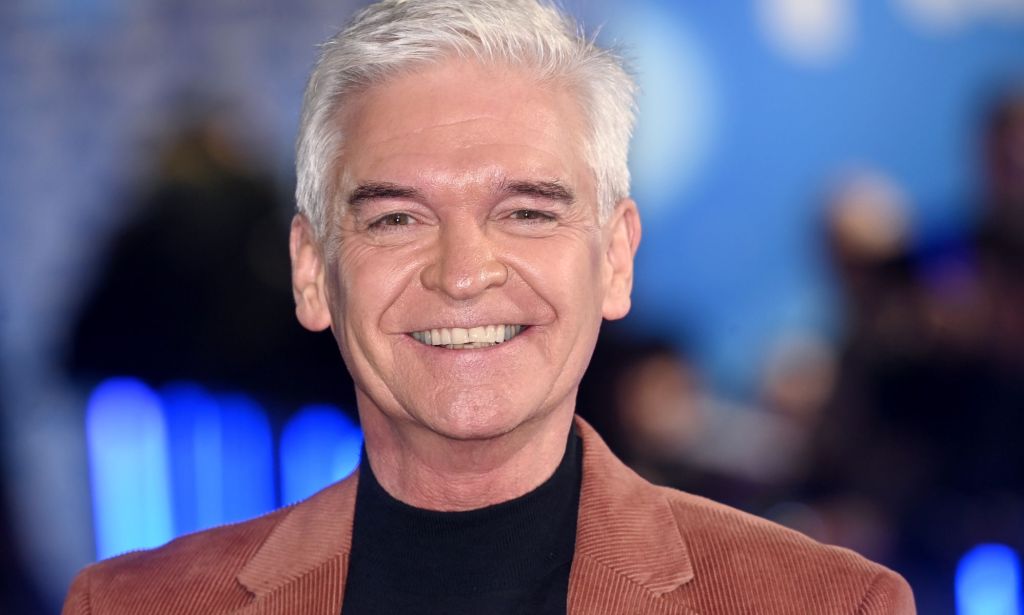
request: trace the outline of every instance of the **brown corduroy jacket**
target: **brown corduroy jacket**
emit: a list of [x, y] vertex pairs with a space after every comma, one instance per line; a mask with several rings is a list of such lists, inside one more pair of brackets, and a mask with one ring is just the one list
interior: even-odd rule
[[[911, 590], [900, 576], [845, 549], [821, 545], [796, 532], [697, 496], [649, 484], [622, 464], [588, 425], [576, 421], [583, 443], [583, 473], [575, 555], [571, 569], [567, 610], [572, 615], [651, 614], [914, 614]], [[342, 606], [358, 475], [353, 475], [304, 501], [253, 520], [185, 536], [155, 550], [130, 553], [86, 567], [74, 581], [64, 606], [64, 615], [180, 614], [247, 615], [339, 615]]]

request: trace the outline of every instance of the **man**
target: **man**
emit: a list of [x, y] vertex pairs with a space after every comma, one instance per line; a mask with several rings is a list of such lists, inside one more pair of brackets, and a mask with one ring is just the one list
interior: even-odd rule
[[298, 319], [309, 330], [331, 329], [355, 382], [366, 447], [359, 473], [292, 507], [250, 521], [188, 536], [153, 551], [130, 554], [88, 568], [74, 581], [65, 613], [574, 613], [913, 613], [910, 590], [899, 576], [844, 550], [819, 545], [793, 532], [691, 495], [651, 486], [622, 465], [585, 423], [574, 419], [575, 393], [596, 341], [601, 320], [621, 318], [629, 310], [633, 257], [641, 235], [637, 207], [628, 196], [627, 152], [635, 87], [616, 56], [587, 40], [557, 10], [532, 0], [385, 0], [366, 9], [326, 46], [307, 88], [298, 146], [298, 204], [290, 241]]

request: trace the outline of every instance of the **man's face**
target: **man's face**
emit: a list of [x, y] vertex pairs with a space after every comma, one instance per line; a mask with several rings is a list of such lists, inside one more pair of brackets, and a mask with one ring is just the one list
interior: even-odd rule
[[563, 88], [537, 82], [519, 71], [454, 60], [392, 79], [363, 93], [340, 119], [346, 135], [337, 207], [330, 217], [338, 248], [334, 256], [312, 249], [304, 220], [293, 225], [292, 247], [299, 318], [309, 328], [331, 327], [356, 384], [361, 414], [375, 413], [455, 439], [489, 438], [506, 433], [528, 422], [573, 412], [576, 389], [591, 355], [602, 317], [617, 318], [628, 312], [633, 253], [640, 234], [634, 203], [626, 199], [604, 225], [598, 216], [594, 178], [583, 157], [584, 118], [573, 96]]

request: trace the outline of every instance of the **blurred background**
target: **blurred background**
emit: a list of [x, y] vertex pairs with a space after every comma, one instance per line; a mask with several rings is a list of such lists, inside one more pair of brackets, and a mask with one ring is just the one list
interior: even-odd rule
[[[567, 0], [566, 6], [606, 41], [626, 45], [644, 90], [631, 164], [644, 223], [633, 314], [604, 331], [578, 407], [629, 464], [649, 479], [730, 503], [887, 564], [912, 582], [921, 614], [1021, 615], [1021, 555], [1024, 551], [1024, 128], [1024, 0], [745, 0], [740, 2]], [[92, 561], [294, 502], [353, 469], [361, 442], [349, 379], [329, 336], [305, 333], [293, 320], [287, 270], [286, 228], [293, 205], [292, 147], [304, 82], [319, 44], [361, 3], [345, 0], [2, 0], [0, 18], [0, 613], [56, 613], [74, 571]]]

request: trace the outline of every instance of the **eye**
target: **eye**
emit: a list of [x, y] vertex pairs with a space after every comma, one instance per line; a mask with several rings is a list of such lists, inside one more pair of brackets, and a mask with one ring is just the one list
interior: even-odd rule
[[535, 222], [541, 222], [554, 220], [554, 216], [548, 213], [537, 210], [527, 209], [515, 210], [510, 214], [510, 218], [517, 220], [521, 220]]
[[406, 226], [416, 224], [414, 219], [410, 214], [399, 212], [394, 213], [390, 213], [375, 220], [368, 226], [372, 229], [382, 229], [386, 227], [391, 227]]

